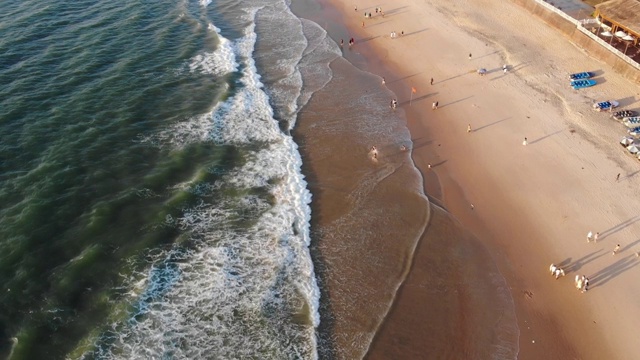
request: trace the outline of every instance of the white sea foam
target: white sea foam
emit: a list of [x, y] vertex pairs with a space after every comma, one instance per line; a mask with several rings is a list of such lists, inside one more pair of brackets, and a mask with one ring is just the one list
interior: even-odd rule
[[237, 64], [231, 42], [227, 39], [220, 35], [220, 30], [212, 24], [209, 24], [208, 29], [218, 34], [219, 43], [215, 51], [197, 55], [190, 61], [189, 68], [191, 72], [199, 72], [218, 76], [222, 76], [237, 70]]
[[[126, 324], [115, 322], [107, 335], [110, 345], [97, 348], [97, 355], [106, 358], [210, 358], [214, 353], [216, 358], [316, 358], [315, 328], [319, 323], [318, 307], [319, 293], [308, 248], [310, 241], [309, 229], [311, 196], [301, 173], [301, 158], [294, 140], [280, 130], [252, 56], [256, 40], [255, 26], [249, 25], [241, 38], [232, 42], [221, 37], [219, 29], [213, 27], [220, 38], [220, 47], [213, 54], [192, 59], [189, 69], [209, 74], [242, 71], [228, 98], [206, 114], [196, 116], [144, 141], [180, 148], [196, 142], [211, 141], [221, 145], [242, 147], [244, 160], [241, 165], [218, 174], [217, 180], [206, 184], [186, 182], [175, 185], [172, 189], [191, 192], [202, 198], [198, 205], [185, 209], [181, 217], [167, 219], [165, 225], [174, 226], [190, 236], [189, 248], [179, 246], [156, 257], [151, 268], [140, 276], [145, 278], [143, 289], [134, 292], [135, 312]], [[295, 112], [296, 95], [287, 101]], [[250, 21], [255, 17], [256, 11], [248, 13]]]

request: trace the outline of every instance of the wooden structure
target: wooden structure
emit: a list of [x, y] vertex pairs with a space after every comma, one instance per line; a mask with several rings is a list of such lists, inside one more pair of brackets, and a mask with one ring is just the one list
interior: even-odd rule
[[633, 45], [637, 45], [640, 34], [640, 0], [610, 0], [596, 5], [595, 16], [599, 18], [601, 22], [611, 26], [611, 34], [621, 30], [625, 32], [634, 38]]

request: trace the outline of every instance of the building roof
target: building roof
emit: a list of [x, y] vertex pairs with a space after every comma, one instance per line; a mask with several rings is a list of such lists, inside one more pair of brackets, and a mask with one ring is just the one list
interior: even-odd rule
[[640, 37], [640, 0], [610, 0], [596, 5], [597, 13], [604, 18], [634, 33], [635, 36]]

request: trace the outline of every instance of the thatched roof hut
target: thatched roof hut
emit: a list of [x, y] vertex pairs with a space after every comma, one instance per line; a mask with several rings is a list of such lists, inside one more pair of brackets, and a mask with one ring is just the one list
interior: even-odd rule
[[640, 38], [640, 0], [610, 0], [596, 5], [595, 15], [599, 17], [604, 21], [612, 24], [612, 32], [620, 30], [624, 31], [637, 39]]

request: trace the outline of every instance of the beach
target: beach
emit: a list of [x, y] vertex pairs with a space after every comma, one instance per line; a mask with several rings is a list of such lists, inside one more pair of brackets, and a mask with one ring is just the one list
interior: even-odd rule
[[[517, 359], [635, 359], [640, 347], [635, 341], [634, 319], [640, 314], [636, 299], [640, 292], [636, 252], [640, 250], [637, 235], [638, 190], [634, 186], [640, 163], [617, 144], [625, 129], [606, 114], [591, 110], [594, 101], [617, 99], [625, 109], [637, 107], [638, 87], [619, 76], [606, 64], [595, 61], [552, 28], [516, 4], [496, 0], [454, 1], [443, 5], [433, 1], [364, 1], [353, 3], [326, 1], [314, 13], [325, 17], [325, 27], [336, 42], [354, 36], [356, 44], [343, 55], [360, 68], [385, 78], [385, 85], [396, 95], [412, 138], [411, 158], [420, 171], [430, 203], [429, 221], [412, 254], [408, 270], [379, 326], [371, 325], [373, 342], [364, 350], [367, 358], [513, 358], [510, 336], [515, 339]], [[454, 296], [459, 302], [457, 309], [446, 306], [456, 287], [473, 290], [473, 286], [457, 280], [494, 272], [491, 263], [496, 263], [495, 273], [504, 277], [510, 299], [495, 291], [487, 294], [472, 291]], [[334, 332], [333, 355], [346, 359], [350, 353], [338, 349], [356, 348], [359, 341], [336, 334], [362, 320], [334, 320], [327, 332]], [[479, 317], [491, 297], [514, 304], [517, 330], [510, 329], [510, 322], [495, 322], [491, 312]], [[578, 92], [569, 88], [568, 73], [594, 71], [599, 85]], [[320, 227], [332, 211], [310, 181], [315, 203], [316, 227]], [[469, 254], [458, 254], [451, 269], [428, 266], [444, 259], [432, 255], [447, 256], [458, 245]], [[591, 287], [585, 294], [575, 289], [573, 279], [577, 274], [590, 277]], [[433, 238], [446, 239], [446, 229], [456, 229], [455, 239], [466, 239], [464, 244], [438, 244]], [[566, 270], [566, 276], [555, 281], [548, 269], [553, 262]], [[339, 284], [320, 281], [326, 293], [345, 290]], [[402, 205], [418, 212], [426, 205], [418, 201]], [[597, 243], [585, 241], [588, 231], [601, 233]], [[433, 293], [441, 278], [445, 278], [441, 297]], [[333, 307], [336, 319], [346, 309]], [[478, 68], [488, 69], [484, 77], [475, 73]], [[621, 244], [621, 252], [612, 255], [615, 244]], [[376, 13], [375, 8], [382, 7], [385, 17]], [[366, 162], [366, 148], [359, 152]], [[485, 267], [468, 264], [488, 263]], [[500, 290], [501, 281], [492, 285]], [[306, 131], [302, 120], [300, 132]], [[374, 17], [364, 18], [365, 11]]]

